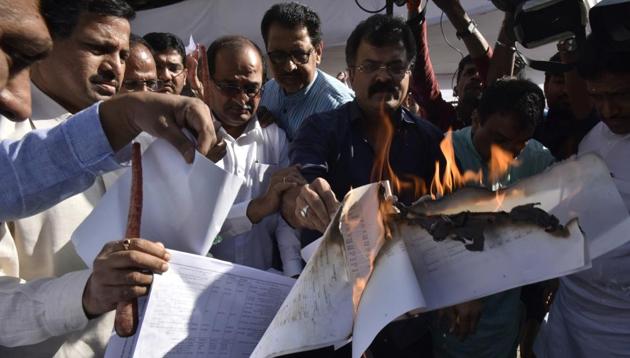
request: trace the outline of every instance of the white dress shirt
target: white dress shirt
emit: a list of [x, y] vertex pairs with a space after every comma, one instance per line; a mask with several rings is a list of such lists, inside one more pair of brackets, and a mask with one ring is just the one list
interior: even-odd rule
[[252, 267], [266, 270], [272, 267], [272, 259], [274, 240], [278, 246], [285, 276], [293, 276], [299, 274], [302, 269], [302, 261], [300, 255], [301, 246], [296, 233], [284, 220], [279, 213], [268, 216], [258, 223], [253, 225], [245, 213], [251, 200], [261, 196], [267, 191], [270, 176], [278, 169], [288, 167], [288, 145], [285, 132], [274, 123], [262, 129], [257, 118], [253, 118], [239, 138], [233, 138], [222, 128], [218, 131], [226, 143], [226, 156], [216, 164], [223, 169], [244, 179], [244, 182], [231, 209], [219, 235], [221, 239], [209, 250], [213, 257]]
[[[88, 321], [83, 310], [82, 301], [83, 291], [90, 272], [75, 251], [70, 239], [72, 233], [90, 212], [106, 190], [100, 176], [88, 190], [64, 200], [52, 208], [31, 217], [3, 224], [0, 230], [0, 323], [0, 356], [67, 357], [102, 356], [113, 325], [113, 314], [109, 313], [95, 319]], [[0, 121], [0, 138], [5, 139], [18, 139], [31, 130], [56, 126], [71, 114], [32, 84], [33, 113], [30, 121], [17, 123], [11, 122], [4, 118]]]

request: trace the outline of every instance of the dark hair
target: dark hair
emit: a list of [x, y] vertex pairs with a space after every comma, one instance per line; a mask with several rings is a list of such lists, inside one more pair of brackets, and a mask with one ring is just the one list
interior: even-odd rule
[[220, 50], [225, 49], [232, 51], [234, 51], [248, 47], [248, 46], [256, 50], [260, 57], [263, 71], [263, 83], [265, 82], [266, 74], [266, 67], [265, 58], [260, 48], [252, 41], [244, 36], [234, 35], [232, 36], [225, 36], [213, 41], [207, 49], [207, 55], [209, 72], [212, 77], [215, 73], [216, 69], [216, 57]]
[[469, 64], [474, 64], [472, 57], [468, 54], [460, 59], [459, 64], [458, 62], [458, 67], [455, 74], [456, 79], [456, 83], [458, 83], [460, 79], [462, 73], [465, 66]]
[[129, 42], [130, 48], [138, 44], [145, 46], [149, 51], [152, 51], [152, 49], [148, 42], [138, 35], [133, 33], [130, 34]]
[[579, 75], [586, 80], [592, 80], [600, 77], [607, 72], [615, 74], [626, 74], [630, 73], [630, 49], [615, 49], [603, 38], [592, 33], [587, 39], [583, 48], [577, 67]]
[[269, 29], [274, 22], [286, 28], [292, 29], [303, 26], [307, 29], [311, 42], [315, 46], [321, 42], [322, 33], [321, 32], [321, 22], [317, 13], [310, 8], [297, 2], [290, 2], [286, 3], [279, 3], [272, 6], [264, 15], [261, 24], [261, 32], [266, 47], [267, 45]]
[[358, 48], [362, 40], [368, 41], [368, 43], [377, 47], [382, 47], [395, 44], [402, 42], [406, 50], [407, 62], [412, 63], [416, 54], [416, 47], [414, 37], [411, 30], [401, 18], [384, 15], [380, 14], [376, 14], [359, 23], [350, 35], [347, 41], [345, 50], [346, 62], [349, 68], [355, 65]]
[[[561, 57], [559, 52], [557, 52], [552, 56], [550, 57], [548, 61], [552, 62], [556, 62], [561, 63], [562, 61]], [[545, 81], [547, 81], [549, 76], [556, 76], [563, 75], [563, 72], [556, 72], [549, 70], [547, 71], [545, 71]]]
[[41, 0], [41, 11], [53, 39], [59, 39], [68, 38], [73, 32], [79, 21], [79, 17], [84, 13], [89, 13], [104, 16], [110, 16], [122, 18], [129, 20], [135, 18], [135, 12], [131, 6], [124, 0]]
[[543, 92], [539, 86], [528, 80], [507, 77], [498, 80], [486, 87], [481, 96], [478, 108], [478, 112], [481, 125], [485, 122], [490, 115], [497, 113], [504, 113], [515, 114], [522, 128], [535, 128], [542, 119], [545, 105], [545, 98]]
[[156, 54], [161, 53], [166, 51], [175, 50], [179, 53], [182, 59], [182, 63], [186, 66], [186, 57], [185, 48], [183, 43], [181, 39], [175, 35], [171, 33], [163, 32], [152, 32], [144, 35], [143, 37], [146, 42], [150, 45], [150, 49]]

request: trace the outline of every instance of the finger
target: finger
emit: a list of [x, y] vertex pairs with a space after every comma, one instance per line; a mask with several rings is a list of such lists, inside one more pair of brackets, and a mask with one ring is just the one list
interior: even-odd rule
[[158, 119], [158, 124], [156, 130], [156, 135], [161, 138], [167, 141], [179, 151], [188, 163], [193, 163], [195, 149], [194, 144], [184, 135], [179, 126], [175, 125], [172, 120], [168, 115], [161, 115]]
[[309, 208], [307, 212], [307, 216], [313, 219], [317, 219], [320, 224], [319, 226], [324, 225], [325, 227], [330, 219], [324, 203], [318, 193], [314, 191], [309, 189], [310, 186], [306, 186], [302, 197], [305, 201]]
[[168, 264], [166, 260], [144, 252], [135, 250], [125, 250], [112, 253], [103, 261], [99, 264], [98, 271], [95, 266], [94, 275], [100, 275], [104, 273], [111, 275], [110, 269], [125, 269], [148, 270], [158, 273], [164, 272], [168, 270]]
[[170, 258], [170, 254], [161, 242], [155, 242], [148, 240], [140, 238], [133, 238], [129, 240], [129, 249], [134, 250], [141, 251], [148, 254], [161, 258], [168, 261]]
[[307, 217], [303, 217], [301, 214], [301, 210], [307, 205], [309, 205], [308, 202], [301, 196], [299, 194], [296, 200], [295, 215], [298, 219], [301, 225], [309, 229], [315, 230], [319, 230], [324, 224], [316, 215], [312, 214], [311, 210], [307, 213]]
[[339, 205], [339, 203], [334, 194], [330, 186], [326, 181], [322, 179], [318, 179], [311, 185], [317, 193], [322, 200], [325, 205], [328, 219], [332, 217], [336, 211]]
[[132, 286], [128, 286], [107, 286], [109, 293], [109, 299], [113, 302], [124, 302], [143, 296], [147, 294], [150, 286], [144, 286], [138, 285]]
[[148, 286], [152, 283], [153, 279], [153, 275], [151, 273], [138, 271], [139, 270], [125, 269], [119, 270], [113, 270], [111, 275], [102, 282], [103, 285], [112, 286]]
[[[197, 148], [201, 154], [206, 155], [212, 147], [216, 144], [217, 140], [211, 115], [208, 107], [200, 100], [194, 99], [190, 99], [182, 111], [177, 113], [178, 115], [177, 120], [180, 125], [194, 129], [197, 133]], [[180, 141], [176, 147], [180, 150], [189, 163], [194, 159], [194, 148], [188, 139], [184, 137], [182, 133], [179, 131], [173, 134], [173, 139]], [[183, 142], [180, 137], [183, 137]]]

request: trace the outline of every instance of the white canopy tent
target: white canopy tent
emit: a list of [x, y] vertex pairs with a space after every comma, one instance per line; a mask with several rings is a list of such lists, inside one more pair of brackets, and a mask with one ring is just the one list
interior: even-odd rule
[[[260, 22], [265, 11], [278, 1], [268, 0], [187, 0], [172, 5], [138, 12], [138, 17], [132, 22], [132, 32], [141, 35], [154, 31], [175, 33], [187, 43], [190, 36], [194, 37], [195, 41], [207, 45], [220, 36], [232, 34], [246, 35], [265, 49], [260, 31]], [[346, 39], [357, 23], [371, 15], [358, 8], [354, 0], [301, 0], [301, 2], [313, 8], [321, 17], [324, 46], [322, 69], [334, 75], [346, 68], [344, 51]], [[450, 92], [452, 75], [461, 56], [458, 52], [449, 47], [445, 39], [466, 54], [465, 45], [456, 38], [454, 30], [445, 15], [440, 27], [441, 10], [430, 2], [427, 9], [427, 19], [429, 26], [429, 42], [432, 60], [442, 88], [448, 98]], [[477, 23], [480, 30], [491, 44], [495, 42], [504, 14], [496, 9], [490, 0], [461, 0], [462, 4]], [[525, 53], [530, 56], [541, 59], [548, 59], [555, 51], [555, 45], [547, 45]], [[384, 7], [386, 0], [359, 0], [360, 5], [368, 9], [377, 10]], [[543, 74], [533, 70], [528, 72], [528, 77], [538, 83], [542, 83]], [[395, 14], [406, 18], [406, 7], [394, 7]]]

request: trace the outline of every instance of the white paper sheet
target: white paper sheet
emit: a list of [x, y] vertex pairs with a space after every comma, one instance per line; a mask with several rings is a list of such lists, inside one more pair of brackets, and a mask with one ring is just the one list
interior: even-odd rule
[[319, 348], [333, 345], [337, 346], [346, 341], [352, 334], [353, 317], [352, 294], [352, 286], [349, 280], [344, 253], [343, 239], [338, 231], [340, 211], [338, 211], [328, 228], [316, 253], [307, 264], [296, 283], [252, 354], [254, 358], [270, 357]]
[[283, 276], [206, 257], [170, 250], [171, 254], [170, 269], [162, 275], [155, 275], [143, 318], [136, 336], [125, 339], [113, 337], [108, 346], [108, 357], [124, 357], [128, 355], [120, 355], [125, 344], [130, 347], [129, 341], [136, 339], [135, 349], [127, 349], [131, 357], [249, 357], [260, 338], [293, 285], [295, 280]]
[[[161, 241], [167, 248], [204, 255], [208, 252], [225, 219], [242, 183], [242, 179], [224, 171], [197, 152], [193, 165], [185, 162], [178, 151], [165, 141], [158, 138], [143, 154], [142, 160], [143, 170], [143, 205], [141, 229], [142, 238], [155, 241]], [[94, 259], [107, 242], [124, 238], [127, 221], [131, 180], [131, 173], [128, 169], [113, 186], [109, 189], [93, 211], [72, 235], [72, 240], [78, 253], [90, 268]]]
[[[571, 158], [557, 164], [540, 174], [520, 181], [506, 190], [507, 195], [498, 209], [509, 211], [515, 206], [527, 203], [540, 203], [540, 208], [553, 214], [563, 223], [577, 217], [588, 243], [590, 259], [594, 259], [630, 241], [630, 216], [604, 162], [596, 154], [588, 154], [577, 158]], [[492, 211], [498, 208], [493, 194], [481, 190], [477, 191], [467, 188], [446, 197], [442, 201], [431, 202], [425, 210], [417, 209], [429, 213], [455, 214], [464, 210], [475, 211]]]
[[353, 358], [358, 358], [369, 346], [376, 336], [386, 325], [407, 312], [426, 306], [422, 289], [418, 286], [414, 271], [405, 246], [400, 237], [395, 236], [385, 243], [375, 263], [375, 268], [364, 292], [355, 321], [353, 333], [352, 354]]
[[383, 216], [379, 209], [381, 200], [386, 199], [380, 191], [388, 187], [386, 182], [361, 186], [349, 192], [344, 199], [340, 218], [339, 229], [344, 239], [344, 250], [349, 277], [353, 287], [353, 303], [354, 313], [358, 308], [359, 302], [365, 288], [373, 270], [375, 260], [385, 241], [385, 226]]

